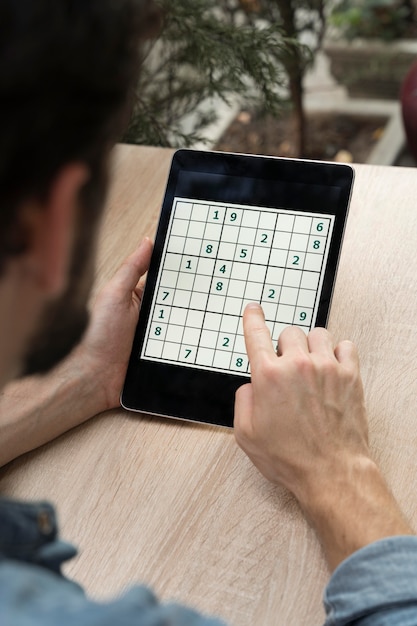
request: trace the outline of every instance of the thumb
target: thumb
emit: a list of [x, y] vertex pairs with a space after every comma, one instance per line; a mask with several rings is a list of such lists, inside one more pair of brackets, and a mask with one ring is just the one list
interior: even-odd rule
[[241, 435], [245, 437], [250, 433], [252, 429], [253, 407], [253, 394], [252, 383], [244, 384], [237, 390], [235, 395], [234, 418], [235, 435], [238, 442]]

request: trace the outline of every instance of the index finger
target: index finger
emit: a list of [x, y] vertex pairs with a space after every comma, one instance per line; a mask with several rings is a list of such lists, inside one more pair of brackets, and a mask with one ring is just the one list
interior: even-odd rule
[[260, 305], [256, 303], [249, 303], [244, 310], [243, 319], [243, 326], [246, 348], [249, 360], [253, 366], [261, 358], [273, 356], [276, 359], [276, 355], [272, 343], [271, 335], [265, 323], [265, 319], [263, 311]]

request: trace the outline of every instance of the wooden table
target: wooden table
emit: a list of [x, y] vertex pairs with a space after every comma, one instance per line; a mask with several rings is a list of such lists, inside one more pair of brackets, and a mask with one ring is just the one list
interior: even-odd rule
[[[235, 444], [233, 433], [223, 429], [149, 418], [116, 410], [100, 416], [46, 446], [8, 465], [0, 474], [0, 491], [18, 497], [52, 499], [59, 508], [63, 536], [80, 546], [80, 557], [67, 566], [66, 572], [83, 584], [94, 597], [108, 597], [136, 581], [148, 583], [165, 599], [175, 599], [211, 614], [218, 614], [235, 626], [318, 626], [323, 620], [321, 597], [328, 575], [319, 544], [290, 494], [267, 483]], [[417, 357], [417, 170], [356, 166], [356, 181], [329, 325], [337, 340], [350, 337], [359, 347], [370, 420], [372, 448], [406, 514], [417, 524]], [[103, 283], [145, 234], [154, 234], [172, 151], [151, 148], [119, 147], [116, 154], [115, 183], [108, 203], [99, 248], [97, 287]]]

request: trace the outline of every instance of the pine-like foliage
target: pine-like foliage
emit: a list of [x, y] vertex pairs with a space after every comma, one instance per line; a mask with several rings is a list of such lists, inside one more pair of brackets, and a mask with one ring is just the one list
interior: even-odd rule
[[[284, 66], [289, 54], [294, 54], [294, 44], [297, 43], [297, 58], [304, 66], [308, 55], [308, 48], [299, 45], [295, 40], [283, 36], [282, 25], [274, 10], [268, 20], [268, 7], [262, 6], [262, 10], [258, 13], [256, 1], [242, 0], [158, 0], [164, 12], [164, 24], [159, 39], [150, 44], [144, 62], [131, 122], [123, 140], [127, 142], [163, 146], [188, 146], [204, 137], [204, 130], [216, 117], [215, 105], [210, 105], [212, 97], [219, 97], [227, 102], [230, 97], [238, 95], [247, 107], [251, 105], [276, 115], [282, 109], [288, 81]], [[191, 127], [185, 131], [180, 122], [186, 115], [193, 115]], [[205, 105], [199, 114], [197, 108], [204, 100]], [[271, 0], [266, 4], [275, 5], [275, 1]]]
[[[303, 79], [308, 65], [314, 58], [314, 54], [320, 46], [324, 32], [326, 20], [326, 5], [330, 3], [325, 0], [252, 0], [258, 16], [279, 26], [287, 42], [287, 45], [281, 60], [287, 77], [289, 95], [292, 106], [298, 156], [304, 156], [306, 147], [307, 122], [304, 105]], [[306, 55], [300, 43], [308, 41], [310, 56]]]

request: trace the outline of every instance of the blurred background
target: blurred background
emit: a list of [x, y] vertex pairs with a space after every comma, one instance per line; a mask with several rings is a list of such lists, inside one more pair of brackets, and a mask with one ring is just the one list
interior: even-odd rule
[[417, 166], [417, 0], [217, 0], [157, 0], [163, 9], [164, 23], [159, 38], [149, 44], [144, 56], [142, 77], [138, 86], [133, 114], [123, 142], [160, 146], [186, 147], [349, 162], [407, 166]]

